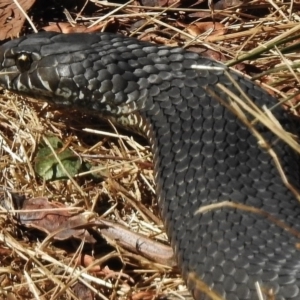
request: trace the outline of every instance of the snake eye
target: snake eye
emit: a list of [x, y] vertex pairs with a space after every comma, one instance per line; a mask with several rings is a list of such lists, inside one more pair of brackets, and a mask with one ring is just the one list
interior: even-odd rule
[[16, 65], [19, 71], [22, 72], [28, 71], [30, 69], [32, 61], [31, 55], [27, 53], [21, 53], [17, 55], [16, 60]]

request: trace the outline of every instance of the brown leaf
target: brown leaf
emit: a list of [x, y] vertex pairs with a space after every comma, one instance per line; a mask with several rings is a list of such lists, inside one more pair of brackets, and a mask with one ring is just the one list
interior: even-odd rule
[[20, 215], [19, 219], [22, 225], [40, 230], [48, 234], [54, 234], [54, 240], [64, 240], [72, 237], [90, 243], [95, 243], [96, 240], [90, 235], [84, 227], [87, 226], [89, 221], [84, 214], [76, 215], [71, 215], [71, 210], [62, 204], [57, 202], [50, 203], [46, 197], [39, 197], [30, 199], [24, 201], [22, 210], [27, 212], [20, 212]]
[[206, 32], [209, 33], [209, 36], [208, 36], [203, 40], [208, 41], [209, 41], [211, 36], [217, 36], [224, 35], [226, 32], [227, 31], [225, 27], [222, 23], [216, 22], [197, 22], [193, 24], [186, 27], [187, 30], [191, 35], [196, 36]]
[[144, 292], [140, 292], [132, 296], [132, 300], [148, 300], [155, 299], [157, 295], [158, 294], [154, 291], [146, 291]]
[[0, 247], [0, 256], [3, 257], [6, 255], [9, 256], [7, 255], [11, 255], [11, 250], [10, 250], [6, 248]]
[[[180, 5], [180, 1], [174, 0], [141, 0], [141, 2], [142, 6], [159, 7], [178, 7]], [[176, 4], [174, 3], [179, 2]]]
[[[106, 278], [122, 278], [128, 281], [129, 282], [133, 283], [135, 282], [133, 278], [129, 276], [129, 275], [122, 272], [117, 272], [112, 270], [107, 266], [106, 265], [103, 269], [100, 265], [96, 264], [95, 266], [95, 259], [94, 257], [87, 254], [82, 254], [82, 253], [77, 256], [75, 260], [76, 266], [83, 266], [84, 268], [88, 268], [90, 273], [96, 274], [101, 275], [99, 274], [105, 275]], [[74, 257], [72, 252], [72, 258]]]
[[[19, 9], [12, 0], [1, 0], [0, 3], [0, 40], [4, 40], [9, 38], [13, 38], [18, 36], [25, 21], [25, 17]], [[26, 13], [31, 7], [34, 4], [35, 0], [19, 0], [18, 2]]]
[[84, 31], [88, 28], [84, 25], [81, 25], [73, 26], [69, 23], [62, 22], [58, 22], [56, 23], [52, 23], [48, 26], [43, 27], [44, 30], [47, 31], [59, 32], [67, 34], [67, 33], [80, 32], [86, 32]]
[[178, 42], [173, 40], [171, 40], [168, 38], [167, 38], [160, 36], [153, 32], [148, 32], [150, 33], [146, 33], [142, 36], [141, 40], [144, 41], [150, 42], [163, 45], [174, 47], [179, 46]]
[[226, 60], [225, 56], [221, 53], [221, 52], [210, 49], [208, 49], [204, 46], [200, 45], [197, 44], [197, 45], [188, 46], [186, 49], [193, 52], [197, 53], [202, 56], [208, 58], [216, 60], [221, 62]]
[[[82, 266], [86, 268], [87, 267], [89, 267], [89, 269], [89, 272], [98, 273], [98, 274], [103, 273], [104, 273], [100, 265], [95, 265], [92, 267], [90, 267], [89, 266], [91, 265], [94, 264], [95, 258], [92, 256], [85, 254], [80, 253], [76, 259], [75, 262], [77, 267], [78, 266]], [[73, 253], [72, 254], [73, 256]]]
[[94, 299], [94, 295], [92, 291], [86, 286], [82, 283], [81, 282], [77, 282], [72, 288], [72, 289], [74, 293], [77, 297], [77, 299], [93, 300]]
[[113, 18], [112, 18], [107, 21], [101, 23], [90, 28], [84, 25], [80, 25], [76, 24], [77, 25], [73, 26], [69, 23], [63, 22], [52, 23], [48, 26], [42, 28], [46, 31], [50, 31], [59, 32], [67, 34], [68, 33], [80, 32], [80, 33], [84, 32], [88, 32], [88, 33], [101, 31], [105, 26], [105, 31], [110, 31], [112, 32], [116, 30], [107, 30], [112, 28], [109, 27], [117, 27], [119, 23], [118, 23], [117, 19]]
[[223, 10], [227, 8], [233, 7], [234, 6], [238, 6], [243, 4], [243, 1], [237, 0], [221, 0], [216, 3], [215, 2], [214, 8], [218, 10]]
[[[211, 18], [212, 14], [211, 16], [211, 11], [199, 11], [195, 12], [189, 13], [186, 15], [190, 18]], [[217, 11], [214, 15], [214, 19], [216, 20], [216, 18], [221, 14], [218, 14]], [[222, 15], [221, 18], [222, 20]]]

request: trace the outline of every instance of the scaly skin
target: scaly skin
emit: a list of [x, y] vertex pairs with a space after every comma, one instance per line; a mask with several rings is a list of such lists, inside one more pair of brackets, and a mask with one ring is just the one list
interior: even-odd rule
[[[156, 184], [161, 215], [183, 276], [196, 299], [211, 299], [217, 294], [229, 300], [258, 299], [254, 284], [257, 280], [264, 291], [272, 289], [276, 299], [300, 300], [300, 253], [296, 246], [298, 240], [300, 209], [299, 204], [292, 193], [284, 184], [270, 155], [258, 145], [256, 137], [220, 100], [228, 104], [230, 99], [216, 84], [220, 83], [243, 100], [243, 96], [226, 74], [225, 67], [221, 64], [182, 49], [155, 45], [108, 33], [76, 34], [39, 33], [8, 42], [0, 47], [0, 70], [12, 73], [0, 76], [0, 85], [15, 92], [58, 104], [93, 111], [132, 129], [140, 131], [148, 137], [154, 154]], [[289, 147], [279, 140], [262, 125], [255, 125], [258, 130], [276, 153], [291, 183], [297, 186], [298, 162]], [[271, 107], [277, 101], [257, 85], [231, 70], [227, 70], [240, 87], [256, 105]], [[283, 110], [277, 108], [273, 113], [282, 125], [290, 131], [290, 122]], [[222, 205], [205, 209], [209, 205], [218, 203]], [[225, 205], [222, 201], [230, 201], [233, 205]], [[199, 71], [195, 65], [202, 66]]]

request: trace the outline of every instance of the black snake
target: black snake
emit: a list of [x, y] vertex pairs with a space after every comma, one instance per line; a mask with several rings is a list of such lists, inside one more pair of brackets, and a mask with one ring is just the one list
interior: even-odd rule
[[[258, 299], [255, 283], [259, 284], [263, 293], [271, 295], [272, 299], [300, 299], [300, 252], [297, 247], [298, 239], [300, 207], [293, 193], [285, 186], [272, 157], [265, 148], [259, 146], [258, 139], [244, 122], [231, 111], [232, 101], [229, 91], [244, 102], [245, 94], [259, 107], [272, 107], [277, 101], [256, 84], [219, 63], [183, 49], [156, 45], [109, 33], [77, 34], [62, 34], [43, 32], [13, 40], [0, 47], [0, 69], [3, 73], [0, 77], [0, 85], [12, 91], [61, 105], [96, 111], [100, 116], [112, 119], [126, 127], [141, 132], [149, 139], [154, 155], [156, 189], [162, 218], [184, 279], [196, 299], [213, 299], [218, 295], [228, 300]], [[263, 125], [256, 124], [254, 128], [274, 150], [290, 183], [297, 187], [298, 171], [297, 158], [286, 144], [282, 142]], [[271, 111], [284, 128], [291, 130], [291, 121], [281, 107]]]

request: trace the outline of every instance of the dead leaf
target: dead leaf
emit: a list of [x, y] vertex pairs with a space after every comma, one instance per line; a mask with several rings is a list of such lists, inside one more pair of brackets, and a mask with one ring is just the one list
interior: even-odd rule
[[[77, 257], [75, 261], [76, 266], [82, 266], [85, 268], [87, 268], [88, 266], [89, 268], [89, 272], [91, 272], [99, 274], [103, 273], [106, 275], [104, 271], [103, 270], [100, 265], [94, 265], [93, 267], [89, 267], [91, 265], [94, 264], [95, 258], [92, 256], [85, 254], [80, 253]], [[73, 253], [72, 254], [73, 256]]]
[[7, 255], [11, 255], [11, 250], [1, 247], [0, 248], [0, 256], [3, 257], [6, 255], [9, 256]]
[[81, 282], [77, 282], [72, 288], [72, 289], [74, 293], [77, 297], [77, 299], [93, 300], [94, 299], [94, 295], [90, 288], [89, 288], [82, 283]]
[[[25, 17], [19, 9], [12, 0], [0, 0], [0, 29], [1, 27], [0, 36], [0, 40], [3, 40], [11, 38], [18, 37], [25, 20]], [[35, 0], [19, 0], [18, 2], [26, 13], [31, 7], [34, 4]]]
[[239, 6], [243, 4], [243, 1], [237, 0], [222, 0], [218, 1], [215, 5], [215, 9], [222, 10], [232, 7], [237, 6]]
[[[117, 28], [119, 24], [118, 20], [116, 18], [112, 18], [107, 21], [101, 23], [90, 28], [84, 25], [81, 25], [77, 24], [73, 26], [69, 23], [63, 22], [52, 23], [48, 26], [42, 28], [46, 31], [51, 31], [65, 33], [65, 34], [69, 33], [73, 33], [80, 32], [80, 33], [84, 32], [89, 33], [102, 31], [105, 28], [106, 31], [110, 31], [112, 32], [116, 31]], [[116, 28], [115, 30], [112, 28]]]
[[189, 52], [190, 51], [197, 53], [203, 57], [213, 59], [220, 62], [225, 61], [226, 61], [226, 59], [225, 57], [221, 52], [210, 49], [208, 49], [204, 46], [200, 45], [195, 45], [189, 46], [186, 48]]
[[[129, 276], [129, 275], [122, 272], [117, 272], [113, 270], [112, 270], [107, 266], [103, 267], [103, 268], [99, 265], [95, 263], [95, 259], [94, 257], [87, 254], [81, 254], [83, 253], [79, 254], [75, 260], [76, 266], [83, 266], [84, 268], [88, 268], [89, 272], [95, 274], [99, 275], [103, 275], [107, 278], [122, 278], [127, 281], [133, 283], [135, 282], [133, 278]], [[74, 253], [71, 253], [72, 257], [73, 257]]]
[[150, 42], [163, 45], [174, 47], [178, 47], [179, 45], [179, 43], [177, 41], [167, 38], [160, 36], [154, 32], [146, 32], [142, 37], [140, 40], [148, 42]]
[[[193, 13], [189, 13], [186, 15], [190, 18], [211, 18], [211, 12], [209, 11], [204, 11], [200, 10], [202, 11], [191, 12]], [[222, 15], [217, 12], [214, 14], [214, 18], [215, 20], [219, 18], [222, 19], [223, 17]]]
[[227, 30], [224, 25], [224, 24], [217, 22], [197, 22], [191, 25], [188, 25], [181, 22], [178, 22], [178, 24], [185, 27], [189, 34], [194, 35], [192, 36], [197, 36], [204, 33], [208, 33], [209, 35], [203, 40], [208, 41], [210, 41], [210, 37], [213, 36], [217, 36], [224, 35], [227, 31]]
[[72, 215], [70, 209], [62, 204], [57, 202], [52, 202], [50, 203], [46, 197], [39, 197], [25, 200], [22, 209], [25, 212], [20, 212], [20, 216], [19, 219], [22, 225], [42, 231], [48, 234], [54, 234], [54, 240], [65, 240], [72, 237], [81, 240], [83, 240], [88, 243], [94, 243], [97, 241], [88, 232], [84, 227], [88, 225], [89, 221], [86, 217], [87, 215], [83, 214], [77, 215]]
[[[180, 1], [176, 0], [141, 0], [141, 2], [142, 6], [157, 7], [171, 7], [171, 5], [174, 9], [174, 7], [178, 7], [180, 5]], [[179, 3], [176, 3], [177, 2]]]
[[87, 28], [87, 26], [83, 25], [79, 25], [73, 26], [69, 23], [62, 22], [58, 22], [56, 23], [52, 23], [48, 26], [43, 27], [44, 30], [46, 31], [50, 31], [63, 33], [67, 34], [68, 33], [81, 32], [85, 32]]
[[148, 300], [155, 299], [157, 295], [157, 292], [153, 291], [146, 291], [144, 292], [140, 292], [134, 295], [133, 295], [131, 299], [134, 300]]

